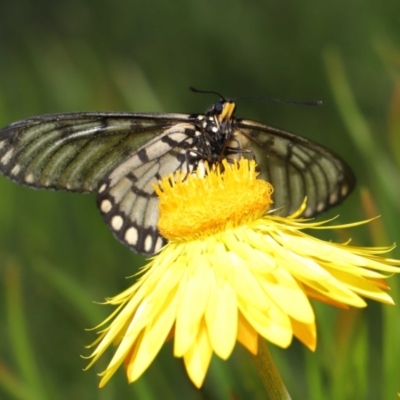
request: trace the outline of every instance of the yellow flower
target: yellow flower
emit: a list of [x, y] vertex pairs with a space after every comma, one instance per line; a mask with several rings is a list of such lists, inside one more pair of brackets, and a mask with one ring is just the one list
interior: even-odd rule
[[[283, 348], [289, 347], [294, 335], [312, 351], [316, 346], [315, 316], [308, 297], [340, 306], [366, 307], [363, 296], [392, 305], [392, 299], [384, 290], [389, 288], [383, 280], [389, 274], [400, 272], [400, 261], [382, 258], [380, 254], [390, 251], [392, 247], [368, 248], [325, 242], [305, 234], [303, 229], [328, 229], [325, 225], [327, 221], [315, 222], [298, 218], [305, 206], [289, 217], [268, 214], [271, 201], [272, 186], [266, 182], [256, 179], [255, 162], [246, 160], [231, 164], [223, 162], [223, 173], [219, 168], [200, 170], [188, 177], [179, 173], [163, 179], [156, 191], [160, 198], [160, 232], [170, 241], [144, 269], [135, 284], [120, 295], [107, 299], [106, 303], [119, 306], [104, 323], [110, 323], [97, 340], [90, 367], [111, 344], [118, 342], [118, 349], [102, 376], [100, 387], [106, 383], [124, 361], [129, 383], [137, 380], [154, 359], [165, 341], [174, 336], [174, 357], [182, 357], [190, 378], [198, 388], [202, 385], [213, 353], [225, 360], [229, 357], [237, 340], [251, 352], [256, 355], [259, 336]], [[329, 227], [345, 229], [360, 223]]]

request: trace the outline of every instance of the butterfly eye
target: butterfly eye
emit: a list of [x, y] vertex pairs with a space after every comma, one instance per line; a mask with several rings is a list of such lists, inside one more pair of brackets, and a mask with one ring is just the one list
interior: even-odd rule
[[221, 100], [214, 104], [213, 109], [214, 114], [218, 115], [222, 113], [225, 101]]

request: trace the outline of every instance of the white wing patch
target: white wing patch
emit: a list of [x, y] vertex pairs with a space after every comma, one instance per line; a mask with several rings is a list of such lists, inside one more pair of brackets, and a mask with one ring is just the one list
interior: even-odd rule
[[6, 152], [0, 160], [3, 165], [7, 165], [9, 163], [14, 152], [15, 151], [11, 148]]
[[111, 224], [112, 228], [116, 231], [119, 231], [121, 228], [123, 224], [123, 218], [119, 215], [114, 215], [111, 220]]
[[100, 205], [100, 208], [103, 213], [107, 213], [111, 210], [112, 206], [112, 203], [107, 199], [105, 200], [103, 200]]
[[25, 176], [25, 182], [29, 183], [33, 183], [34, 181], [34, 175], [31, 173], [29, 173], [29, 174]]
[[11, 169], [10, 174], [13, 175], [17, 175], [21, 170], [21, 166], [19, 164], [15, 164], [13, 168]]
[[132, 226], [133, 227], [128, 228], [125, 233], [125, 239], [128, 244], [132, 246], [134, 246], [137, 244], [139, 236], [137, 228]]

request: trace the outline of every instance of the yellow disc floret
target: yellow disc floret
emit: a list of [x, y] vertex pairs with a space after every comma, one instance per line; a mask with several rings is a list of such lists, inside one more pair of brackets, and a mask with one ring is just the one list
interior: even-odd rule
[[211, 167], [217, 173], [209, 174], [211, 168], [206, 164], [206, 173], [199, 167], [195, 174], [186, 174], [178, 172], [165, 178], [160, 182], [160, 186], [156, 188], [156, 192], [160, 199], [159, 211], [160, 215], [158, 226], [161, 234], [171, 241], [177, 239], [181, 241], [191, 240], [218, 232], [229, 227], [233, 228], [250, 220], [255, 220], [267, 212], [271, 203], [272, 185], [262, 180], [256, 180], [255, 161], [242, 159], [238, 162], [230, 163], [224, 160], [221, 165]]

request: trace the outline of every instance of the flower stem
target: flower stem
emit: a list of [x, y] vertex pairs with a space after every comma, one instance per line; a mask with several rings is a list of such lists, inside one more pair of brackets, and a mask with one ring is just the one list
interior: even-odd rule
[[292, 400], [275, 365], [271, 355], [265, 342], [266, 341], [259, 337], [258, 344], [258, 351], [257, 355], [253, 356], [254, 362], [270, 400]]

